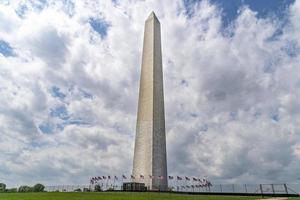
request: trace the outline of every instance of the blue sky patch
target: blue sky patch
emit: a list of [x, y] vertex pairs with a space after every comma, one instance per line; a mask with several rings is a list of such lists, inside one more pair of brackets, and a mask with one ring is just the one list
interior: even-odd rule
[[43, 10], [48, 4], [47, 0], [36, 0], [31, 2], [33, 7], [39, 10]]
[[43, 123], [39, 125], [39, 128], [43, 133], [47, 134], [49, 134], [53, 133], [53, 129], [51, 125], [48, 123]]
[[300, 48], [297, 42], [298, 41], [288, 41], [285, 46], [281, 48], [285, 53], [291, 57], [296, 57], [298, 56], [300, 52]]
[[43, 143], [41, 143], [37, 141], [32, 141], [30, 144], [31, 147], [35, 149], [39, 149], [39, 148], [43, 147]]
[[107, 31], [110, 25], [105, 20], [101, 19], [90, 18], [89, 23], [93, 29], [95, 31], [100, 35], [103, 40], [107, 35]]
[[67, 96], [59, 90], [61, 89], [55, 86], [54, 85], [51, 89], [51, 95], [54, 97], [56, 97], [60, 99], [61, 100], [62, 100]]
[[[210, 0], [211, 3], [215, 4], [222, 9], [223, 18], [222, 18], [224, 26], [228, 25], [237, 18], [239, 9], [243, 6], [247, 6], [252, 10], [256, 12], [258, 17], [276, 16], [278, 18], [283, 18], [285, 15], [286, 9], [296, 0]], [[186, 11], [186, 15], [190, 18], [193, 14], [193, 10], [192, 9], [195, 4], [196, 3], [202, 1], [200, 0], [183, 0]]]
[[24, 18], [24, 15], [25, 17], [27, 10], [28, 12], [28, 8], [27, 5], [23, 4], [21, 4], [15, 11], [19, 17]]
[[6, 57], [13, 56], [14, 56], [13, 48], [10, 46], [10, 44], [3, 40], [0, 40], [0, 54], [1, 54]]
[[67, 120], [71, 117], [68, 114], [68, 112], [65, 106], [63, 105], [64, 106], [60, 106], [50, 110], [50, 116], [53, 117], [57, 117], [63, 120]]
[[19, 17], [24, 18], [28, 11], [33, 10], [38, 11], [42, 11], [48, 4], [47, 0], [37, 0], [33, 1], [25, 1], [21, 2], [15, 10]]
[[69, 125], [89, 125], [89, 123], [84, 121], [81, 119], [68, 119], [66, 120], [62, 123], [56, 124], [56, 128], [61, 131], [64, 130], [65, 127]]
[[273, 121], [278, 122], [279, 120], [279, 115], [277, 114], [275, 114], [271, 117]]
[[119, 4], [119, 0], [113, 0], [111, 1], [115, 4], [113, 5], [118, 5]]
[[68, 125], [73, 125], [71, 124], [78, 125], [86, 125], [90, 124], [86, 122], [81, 119], [71, 119], [73, 120], [69, 120], [65, 123]]

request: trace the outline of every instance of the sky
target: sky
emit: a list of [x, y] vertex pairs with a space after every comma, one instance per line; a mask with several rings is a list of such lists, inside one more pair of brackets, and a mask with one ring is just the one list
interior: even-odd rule
[[151, 11], [155, 12], [161, 23], [167, 145], [168, 175], [207, 176], [214, 183], [300, 183], [300, 66], [300, 0], [166, 0], [162, 1], [114, 0], [93, 1], [89, 0], [30, 0], [18, 1], [0, 0], [0, 180], [10, 187], [40, 182], [46, 185], [71, 184], [88, 184], [90, 176], [130, 174], [132, 167], [144, 23]]

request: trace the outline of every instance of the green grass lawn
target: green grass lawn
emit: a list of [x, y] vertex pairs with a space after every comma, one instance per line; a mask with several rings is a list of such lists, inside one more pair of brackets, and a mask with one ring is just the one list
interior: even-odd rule
[[[231, 196], [224, 196], [202, 195], [190, 195], [162, 193], [142, 193], [108, 192], [99, 193], [65, 192], [49, 192], [47, 193], [0, 193], [0, 200], [129, 200], [133, 199], [144, 200], [186, 200], [228, 200], [235, 199], [239, 200], [254, 199], [261, 199], [258, 197], [253, 197]], [[296, 199], [300, 200], [300, 198], [291, 198]]]

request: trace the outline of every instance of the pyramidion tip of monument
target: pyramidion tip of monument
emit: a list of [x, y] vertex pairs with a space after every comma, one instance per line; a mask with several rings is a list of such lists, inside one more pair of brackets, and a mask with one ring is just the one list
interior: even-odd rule
[[158, 19], [154, 11], [152, 11], [147, 19], [152, 19], [153, 18], [158, 20]]

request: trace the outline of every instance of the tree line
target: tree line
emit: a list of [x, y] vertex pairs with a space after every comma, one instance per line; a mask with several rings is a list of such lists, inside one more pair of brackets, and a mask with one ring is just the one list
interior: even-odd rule
[[0, 183], [0, 193], [6, 192], [10, 193], [8, 192], [44, 192], [45, 186], [39, 183], [34, 185], [34, 186], [30, 187], [32, 186], [23, 185], [18, 188], [12, 188], [8, 189], [6, 188], [6, 184], [2, 183]]

